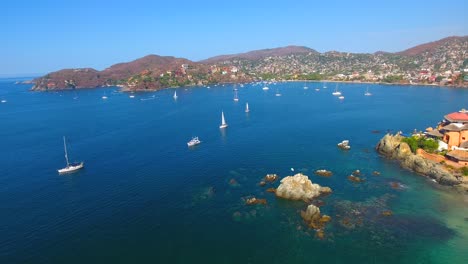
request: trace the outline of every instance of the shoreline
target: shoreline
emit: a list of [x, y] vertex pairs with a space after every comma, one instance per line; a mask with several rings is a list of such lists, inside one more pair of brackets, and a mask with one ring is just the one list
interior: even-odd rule
[[446, 169], [442, 164], [434, 162], [418, 154], [412, 153], [408, 143], [402, 142], [403, 136], [399, 135], [386, 134], [382, 139], [380, 139], [375, 148], [378, 153], [382, 154], [385, 158], [396, 161], [401, 167], [420, 175], [429, 178], [438, 184], [444, 186], [448, 186], [463, 193], [468, 193], [468, 176], [458, 175]]
[[[83, 89], [95, 89], [115, 87], [119, 88], [123, 92], [154, 92], [167, 89], [173, 89], [186, 88], [199, 87], [216, 86], [230, 84], [234, 85], [239, 84], [259, 83], [264, 82], [281, 82], [285, 83], [289, 82], [294, 83], [300, 82], [309, 83], [333, 83], [356, 84], [378, 85], [395, 86], [417, 86], [437, 88], [464, 89], [468, 89], [468, 84], [460, 86], [461, 85], [450, 85], [428, 84], [402, 83], [369, 82], [342, 81], [330, 80], [281, 80], [277, 81], [262, 81], [240, 82], [232, 82], [216, 83], [208, 85], [198, 85], [180, 86], [166, 87], [159, 89], [140, 89], [134, 90], [126, 88], [122, 85], [103, 86], [91, 87], [78, 87], [71, 89], [64, 88], [54, 89], [34, 89], [35, 85], [28, 91], [39, 92], [66, 91], [71, 91]], [[16, 84], [18, 85], [22, 83]]]

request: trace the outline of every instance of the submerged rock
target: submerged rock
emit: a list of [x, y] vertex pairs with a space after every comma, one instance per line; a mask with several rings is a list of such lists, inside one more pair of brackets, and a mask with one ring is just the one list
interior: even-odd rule
[[266, 192], [272, 193], [276, 193], [276, 189], [274, 188], [269, 188], [265, 190], [267, 191]]
[[238, 182], [233, 178], [231, 180], [230, 178], [229, 185], [233, 187], [237, 187], [240, 186]]
[[382, 214], [384, 216], [392, 216], [393, 214], [393, 212], [389, 210], [385, 210], [387, 211], [383, 211]]
[[361, 178], [353, 175], [349, 175], [351, 176], [348, 176], [348, 180], [353, 181], [351, 182], [359, 183], [364, 181], [365, 180]]
[[308, 176], [299, 173], [293, 176], [288, 176], [282, 179], [280, 184], [276, 191], [276, 196], [286, 199], [295, 200], [310, 200], [322, 194], [326, 194], [331, 192], [331, 188], [325, 187], [324, 188], [317, 184], [313, 184], [311, 180], [309, 180]]

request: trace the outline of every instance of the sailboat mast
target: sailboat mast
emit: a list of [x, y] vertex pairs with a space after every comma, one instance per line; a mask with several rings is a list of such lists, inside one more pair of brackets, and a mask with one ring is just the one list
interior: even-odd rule
[[224, 114], [222, 111], [222, 125], [225, 125], [225, 121]]
[[68, 167], [69, 165], [68, 155], [67, 152], [66, 141], [65, 136], [63, 136], [64, 146], [65, 153], [65, 157], [67, 164]]

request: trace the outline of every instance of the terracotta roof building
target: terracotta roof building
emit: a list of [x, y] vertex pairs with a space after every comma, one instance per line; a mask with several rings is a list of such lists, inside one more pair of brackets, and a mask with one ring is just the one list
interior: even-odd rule
[[458, 112], [455, 112], [445, 115], [444, 118], [449, 121], [453, 123], [455, 122], [462, 123], [468, 123], [468, 111], [464, 109], [463, 109]]
[[453, 160], [462, 165], [467, 165], [468, 167], [468, 151], [460, 150], [453, 150], [446, 154], [451, 160]]

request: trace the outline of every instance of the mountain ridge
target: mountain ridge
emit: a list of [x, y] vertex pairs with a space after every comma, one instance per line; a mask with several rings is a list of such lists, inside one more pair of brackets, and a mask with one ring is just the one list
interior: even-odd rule
[[185, 58], [179, 58], [171, 56], [149, 55], [127, 62], [117, 63], [101, 71], [91, 68], [65, 69], [49, 73], [34, 80], [35, 86], [31, 89], [41, 91], [67, 89], [89, 88], [113, 85], [118, 85], [128, 90], [156, 90], [168, 87], [192, 85], [203, 85], [224, 82], [244, 82], [273, 79], [298, 80], [339, 80], [401, 82], [411, 83], [419, 81], [422, 68], [424, 71], [423, 82], [433, 82], [438, 78], [446, 84], [457, 82], [465, 85], [467, 81], [463, 81], [466, 74], [462, 70], [468, 68], [468, 36], [452, 36], [438, 40], [418, 45], [402, 51], [393, 53], [380, 51], [373, 53], [356, 53], [333, 51], [321, 53], [308, 47], [291, 45], [277, 48], [256, 50], [235, 54], [220, 55], [196, 62]]

